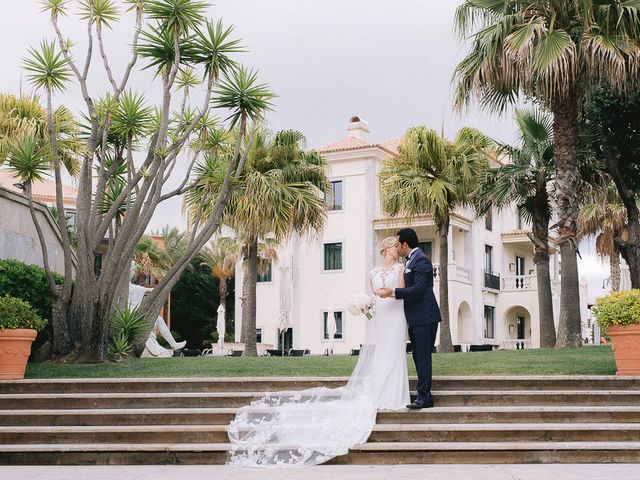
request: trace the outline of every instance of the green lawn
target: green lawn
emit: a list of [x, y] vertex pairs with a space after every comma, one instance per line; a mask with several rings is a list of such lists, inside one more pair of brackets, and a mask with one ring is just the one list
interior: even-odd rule
[[[133, 359], [120, 363], [92, 365], [60, 364], [48, 363], [28, 365], [25, 378], [89, 378], [112, 377], [219, 377], [242, 376], [349, 376], [358, 357], [323, 357], [309, 356], [305, 357], [266, 358], [218, 357], [195, 357], [156, 359]], [[434, 354], [434, 375], [615, 375], [615, 362], [609, 346], [564, 350], [537, 350]], [[410, 374], [415, 374], [414, 362], [408, 357]]]

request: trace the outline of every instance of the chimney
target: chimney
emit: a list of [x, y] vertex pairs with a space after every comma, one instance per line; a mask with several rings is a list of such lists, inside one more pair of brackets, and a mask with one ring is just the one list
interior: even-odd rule
[[361, 119], [357, 116], [354, 116], [350, 119], [347, 131], [350, 137], [354, 137], [366, 142], [369, 133], [370, 133], [367, 122]]

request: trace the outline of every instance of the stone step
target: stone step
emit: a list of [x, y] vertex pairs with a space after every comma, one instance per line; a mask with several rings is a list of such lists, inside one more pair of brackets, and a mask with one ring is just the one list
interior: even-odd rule
[[[333, 388], [344, 385], [347, 381], [347, 377], [254, 377], [204, 378], [164, 378], [52, 379], [10, 380], [0, 381], [0, 394], [39, 393], [126, 392], [238, 392], [296, 390], [321, 386]], [[590, 376], [436, 376], [433, 380], [433, 390], [626, 390], [640, 390], [640, 377]], [[411, 389], [415, 388], [416, 380], [414, 376], [411, 380]]]
[[[544, 422], [557, 423], [565, 422], [590, 423], [640, 423], [640, 406], [463, 406], [461, 407], [438, 407], [421, 410], [379, 411], [377, 417], [377, 424], [427, 424], [502, 423], [540, 423]], [[234, 418], [237, 408], [138, 408], [136, 409], [74, 409], [0, 410], [0, 426], [62, 426], [66, 425], [89, 426], [130, 425], [226, 425]], [[270, 411], [255, 407], [254, 412], [261, 415]]]
[[[604, 424], [583, 423], [513, 424], [477, 424], [383, 424], [375, 426], [368, 442], [556, 442], [588, 441], [593, 442], [613, 442], [636, 441], [640, 438], [640, 423]], [[0, 445], [14, 445], [18, 439], [21, 444], [72, 444], [95, 443], [111, 444], [122, 443], [228, 443], [227, 425], [122, 425], [118, 426], [22, 426], [0, 427]]]
[[336, 464], [513, 464], [536, 463], [640, 463], [640, 442], [376, 442], [353, 447], [347, 455], [335, 458], [329, 463]]
[[[375, 442], [353, 447], [348, 454], [334, 459], [328, 463], [339, 464], [443, 464], [568, 463], [640, 463], [640, 442]], [[0, 445], [0, 464], [23, 465], [50, 464], [54, 465], [119, 464], [223, 464], [227, 457], [227, 445], [214, 443], [152, 444], [34, 444]]]
[[[228, 408], [248, 405], [252, 400], [262, 397], [266, 392], [146, 392], [142, 393], [84, 393], [8, 394], [0, 395], [0, 409], [78, 409], [157, 408]], [[491, 391], [458, 390], [460, 391], [433, 391], [435, 405], [444, 407], [451, 406], [486, 406], [499, 405], [503, 406], [530, 405], [546, 406], [553, 405], [619, 405], [640, 406], [640, 391], [570, 390], [531, 391], [527, 390]], [[338, 395], [331, 390], [326, 390], [326, 397]]]
[[383, 424], [375, 426], [368, 442], [524, 442], [570, 442], [581, 441], [600, 442], [604, 441], [615, 442], [638, 441], [640, 437], [640, 423], [564, 423], [541, 423], [523, 424], [509, 423], [426, 424]]

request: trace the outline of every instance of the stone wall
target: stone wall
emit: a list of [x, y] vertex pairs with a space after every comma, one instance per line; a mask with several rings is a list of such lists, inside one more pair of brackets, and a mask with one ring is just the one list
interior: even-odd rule
[[[43, 266], [41, 246], [29, 210], [27, 199], [23, 196], [0, 187], [0, 259], [15, 259], [26, 263]], [[50, 267], [60, 274], [64, 274], [64, 256], [59, 233], [53, 217], [46, 206], [35, 202], [38, 218], [46, 240]]]

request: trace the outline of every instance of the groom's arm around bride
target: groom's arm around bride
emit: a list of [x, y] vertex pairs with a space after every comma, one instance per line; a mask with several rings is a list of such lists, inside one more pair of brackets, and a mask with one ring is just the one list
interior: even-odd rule
[[413, 359], [415, 363], [418, 376], [417, 391], [417, 399], [408, 408], [422, 408], [434, 406], [431, 394], [432, 364], [431, 357], [437, 332], [438, 324], [441, 320], [440, 311], [433, 292], [433, 266], [431, 262], [418, 247], [418, 239], [416, 233], [411, 229], [404, 229], [397, 233], [400, 246], [399, 251], [409, 257], [404, 272], [405, 288], [385, 289], [379, 292], [380, 296], [386, 297], [393, 296], [397, 299], [404, 300], [404, 310], [409, 332], [410, 339], [413, 346]]

